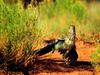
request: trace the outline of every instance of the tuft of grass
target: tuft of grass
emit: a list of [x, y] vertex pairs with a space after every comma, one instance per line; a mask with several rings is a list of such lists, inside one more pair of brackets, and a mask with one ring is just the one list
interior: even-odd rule
[[100, 70], [100, 48], [97, 48], [97, 50], [91, 54], [92, 61], [92, 65], [97, 69], [95, 70]]
[[[39, 33], [37, 36], [38, 30], [36, 28], [37, 20], [36, 13], [35, 15], [34, 11], [29, 9], [25, 10], [21, 9], [19, 5], [17, 4], [12, 5], [8, 5], [2, 0], [0, 0], [0, 54], [2, 54], [2, 58], [1, 56], [0, 59], [3, 63], [3, 64], [7, 64], [4, 66], [6, 66], [12, 63], [16, 63], [16, 64], [21, 62], [24, 63], [26, 62], [29, 57], [31, 57], [30, 53], [31, 55], [32, 48], [34, 43], [33, 43], [35, 39], [38, 39], [39, 35], [38, 37]], [[2, 59], [3, 58], [5, 59]]]

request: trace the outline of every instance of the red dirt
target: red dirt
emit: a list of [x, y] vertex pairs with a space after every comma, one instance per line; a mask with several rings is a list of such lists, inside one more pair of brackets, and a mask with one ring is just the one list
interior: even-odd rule
[[[100, 70], [96, 71], [92, 66], [90, 62], [91, 60], [91, 58], [90, 57], [92, 52], [96, 50], [96, 46], [93, 44], [85, 43], [84, 45], [83, 41], [79, 40], [77, 40], [76, 44], [77, 48], [77, 52], [79, 56], [78, 60], [75, 65], [71, 66], [66, 66], [63, 60], [62, 61], [62, 57], [58, 52], [50, 53], [49, 53], [41, 57], [41, 59], [37, 60], [35, 64], [34, 64], [32, 69], [29, 71], [30, 75], [58, 75], [56, 74], [61, 75], [100, 75]], [[18, 74], [18, 72], [15, 74], [16, 73], [12, 74], [9, 75], [21, 75], [23, 74], [19, 72]], [[8, 75], [4, 72], [0, 72], [0, 75]]]
[[[43, 56], [41, 61], [40, 61], [38, 65], [40, 67], [38, 67], [36, 72], [33, 73], [33, 74], [38, 75], [58, 75], [56, 74], [61, 75], [70, 75], [68, 74], [73, 75], [100, 75], [100, 69], [99, 71], [95, 71], [95, 70], [92, 66], [90, 62], [91, 60], [91, 58], [90, 57], [92, 52], [96, 50], [96, 46], [93, 44], [85, 43], [84, 45], [83, 41], [77, 40], [76, 44], [77, 48], [77, 52], [79, 56], [78, 61], [75, 65], [76, 66], [71, 66], [69, 67], [65, 65], [62, 59], [60, 54], [58, 52], [52, 53], [54, 54], [50, 53], [48, 54]], [[31, 74], [32, 75], [32, 72]]]

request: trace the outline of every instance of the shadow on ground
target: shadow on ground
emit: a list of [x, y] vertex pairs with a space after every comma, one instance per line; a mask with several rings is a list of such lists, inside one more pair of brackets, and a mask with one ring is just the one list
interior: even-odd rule
[[[68, 72], [69, 73], [75, 71], [92, 71], [90, 72], [94, 71], [94, 69], [90, 62], [88, 61], [77, 61], [74, 65], [70, 66], [67, 66], [64, 62], [63, 60], [49, 59], [40, 59], [36, 60], [37, 61], [33, 64], [35, 65], [33, 65], [27, 69], [29, 72], [29, 74], [26, 74], [23, 75], [28, 75], [31, 74], [32, 75], [36, 74], [35, 75], [39, 73], [44, 73], [57, 72]], [[20, 73], [22, 75], [22, 73], [17, 71], [13, 72], [14, 71], [8, 71], [11, 73], [15, 73], [13, 74]], [[4, 73], [3, 75], [5, 75]], [[1, 72], [0, 74], [1, 75]]]
[[74, 65], [70, 66], [67, 66], [64, 62], [63, 60], [59, 60], [49, 59], [41, 59], [43, 60], [39, 60], [35, 63], [37, 64], [34, 64], [34, 66], [32, 70], [32, 75], [34, 73], [35, 74], [45, 72], [69, 72], [78, 71], [82, 71], [86, 70], [89, 71], [93, 71], [94, 69], [90, 62], [86, 61], [77, 61]]

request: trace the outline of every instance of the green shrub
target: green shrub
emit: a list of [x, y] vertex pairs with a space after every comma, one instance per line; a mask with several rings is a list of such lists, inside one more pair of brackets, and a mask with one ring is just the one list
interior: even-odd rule
[[[43, 3], [39, 6], [39, 10], [40, 14], [39, 13], [40, 21], [42, 21], [43, 25], [42, 23], [43, 27], [47, 28], [48, 32], [49, 35], [56, 34], [60, 35], [61, 36], [66, 35], [67, 32], [66, 32], [69, 26], [69, 25], [73, 24], [76, 25], [77, 28], [78, 28], [77, 26], [80, 25], [81, 21], [83, 21], [83, 19], [85, 19], [87, 13], [85, 7], [86, 6], [79, 1], [75, 1], [74, 3], [74, 0], [56, 0], [56, 2], [54, 3], [48, 3], [46, 4], [45, 2]], [[49, 30], [48, 28], [49, 26]]]
[[[37, 29], [36, 28], [37, 18], [35, 14], [32, 10], [27, 10], [29, 9], [25, 10], [21, 9], [19, 5], [18, 7], [18, 4], [11, 5], [7, 5], [2, 1], [4, 0], [0, 0], [0, 53], [2, 53], [5, 60], [4, 60], [6, 64], [9, 64], [8, 61], [17, 62], [21, 61], [29, 57], [32, 50], [33, 42], [34, 40], [38, 38], [38, 36], [36, 34], [39, 32], [35, 30]], [[14, 61], [11, 60], [15, 59], [14, 60]], [[34, 13], [31, 13], [32, 12]]]
[[100, 48], [99, 48], [94, 52], [93, 52], [91, 56], [92, 60], [92, 65], [98, 70], [100, 70]]

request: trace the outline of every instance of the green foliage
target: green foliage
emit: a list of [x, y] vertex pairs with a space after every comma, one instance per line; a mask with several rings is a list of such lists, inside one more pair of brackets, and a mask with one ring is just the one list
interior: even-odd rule
[[[1, 8], [0, 13], [0, 53], [3, 53], [6, 62], [12, 59], [15, 59], [17, 61], [19, 61], [21, 57], [27, 58], [27, 56], [29, 56], [32, 49], [34, 39], [38, 38], [36, 37], [38, 36], [35, 36], [37, 32], [35, 31], [36, 29], [36, 23], [37, 19], [35, 13], [33, 12], [34, 13], [29, 13], [32, 12], [32, 11], [20, 9], [20, 8], [17, 4], [12, 6], [11, 5], [7, 5], [2, 1], [4, 0], [0, 0], [0, 10]], [[21, 60], [23, 60], [22, 58]], [[16, 61], [12, 61], [14, 62]]]
[[96, 62], [100, 62], [99, 58], [100, 60], [100, 49], [97, 49], [92, 55], [93, 60]]
[[18, 2], [18, 0], [2, 0], [7, 4], [12, 4], [12, 5]]
[[75, 3], [74, 5], [73, 3], [71, 10], [74, 15], [75, 13], [75, 17], [76, 15], [78, 20], [83, 20], [86, 16], [87, 12], [86, 14], [86, 10], [84, 6], [82, 5], [84, 4], [79, 3]]
[[[44, 24], [41, 25], [45, 25], [43, 27], [47, 28], [48, 32], [50, 32], [47, 34], [51, 35], [49, 34], [57, 34], [61, 36], [66, 35], [68, 27], [69, 27], [69, 25], [73, 24], [77, 26], [76, 24], [80, 22], [84, 19], [85, 19], [87, 12], [84, 11], [86, 11], [85, 7], [82, 3], [77, 1], [75, 3], [74, 0], [56, 0], [56, 2], [54, 3], [45, 3], [45, 2], [42, 4], [40, 4], [39, 9], [40, 14], [39, 15], [40, 19]], [[48, 26], [50, 25], [50, 27]], [[48, 28], [49, 27], [49, 30]]]
[[100, 48], [99, 48], [94, 52], [93, 52], [91, 56], [92, 60], [92, 63], [93, 65], [97, 70], [100, 69]]

